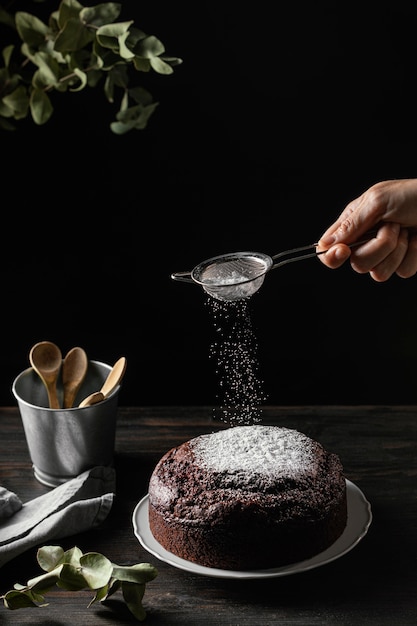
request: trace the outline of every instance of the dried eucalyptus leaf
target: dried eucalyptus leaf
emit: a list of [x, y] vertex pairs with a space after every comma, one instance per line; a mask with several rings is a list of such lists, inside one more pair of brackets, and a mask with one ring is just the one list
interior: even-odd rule
[[5, 47], [2, 52], [2, 56], [5, 63], [5, 68], [9, 67], [9, 66], [15, 46], [11, 45]]
[[[33, 607], [38, 607], [38, 603], [33, 598], [32, 594], [25, 592], [23, 593], [19, 591], [8, 591], [3, 598], [5, 607], [12, 610], [17, 610], [17, 609]], [[41, 603], [44, 600], [42, 596], [36, 596], [42, 598]]]
[[133, 60], [133, 62], [134, 66], [137, 71], [148, 72], [151, 70], [151, 66], [150, 59], [142, 58], [144, 57], [135, 56]]
[[60, 73], [60, 67], [56, 60], [52, 57], [42, 52], [38, 52], [33, 56], [33, 61], [38, 67], [38, 71], [35, 73], [33, 83], [36, 79], [36, 86], [40, 87], [49, 87], [57, 85], [59, 83]]
[[137, 87], [129, 89], [129, 95], [136, 103], [141, 104], [145, 106], [152, 105], [153, 101], [152, 95], [145, 89], [141, 87]]
[[122, 591], [124, 599], [128, 607], [131, 612], [139, 621], [143, 621], [146, 617], [146, 612], [142, 605], [142, 601], [145, 589], [145, 585], [134, 583], [126, 582], [122, 582]]
[[61, 566], [61, 571], [60, 576], [56, 583], [59, 587], [70, 591], [74, 591], [83, 589], [88, 587], [87, 581], [85, 579], [82, 572], [79, 567], [66, 563]]
[[[10, 110], [10, 116], [12, 115], [16, 120], [25, 118], [29, 107], [29, 100], [26, 89], [22, 86], [20, 86], [8, 95], [3, 98], [3, 102]], [[0, 114], [5, 114], [1, 109]]]
[[41, 125], [47, 122], [50, 118], [53, 112], [53, 108], [50, 100], [47, 94], [43, 90], [37, 89], [33, 89], [30, 100], [30, 106], [31, 114], [33, 119], [36, 124]]
[[115, 21], [119, 16], [121, 12], [121, 4], [108, 2], [91, 7], [83, 8], [80, 13], [80, 19], [86, 23], [98, 27]]
[[44, 571], [49, 572], [59, 565], [64, 555], [64, 550], [59, 546], [45, 546], [37, 550], [37, 560], [39, 565]]
[[48, 33], [49, 29], [47, 25], [43, 23], [40, 19], [26, 12], [18, 11], [15, 16], [16, 27], [19, 35], [23, 42], [27, 43], [31, 47], [36, 48], [43, 44]]
[[78, 17], [83, 8], [83, 6], [75, 0], [63, 0], [59, 6], [59, 10], [56, 15], [57, 25], [58, 23], [59, 28], [63, 28], [65, 24], [69, 19]]
[[95, 39], [94, 33], [87, 28], [78, 18], [72, 18], [67, 21], [55, 40], [54, 49], [64, 54], [70, 52], [81, 50]]
[[98, 553], [93, 552], [84, 554], [80, 560], [80, 563], [82, 574], [90, 589], [98, 589], [106, 585], [112, 575], [113, 567], [111, 562], [106, 557]]
[[159, 56], [165, 52], [165, 48], [161, 41], [157, 37], [150, 35], [137, 41], [133, 47], [133, 51], [135, 55], [141, 57], [150, 59]]
[[[104, 79], [104, 96], [112, 105], [116, 100], [118, 90], [121, 102], [120, 111], [127, 114], [123, 117], [118, 116], [110, 128], [115, 134], [123, 134], [132, 129], [140, 130], [145, 128], [157, 104], [142, 98], [135, 98], [135, 86], [130, 86], [133, 72], [148, 72], [152, 70], [161, 75], [171, 75], [174, 66], [183, 63], [181, 58], [164, 56], [165, 48], [161, 41], [153, 35], [148, 35], [133, 25], [133, 20], [116, 22], [121, 12], [121, 3], [106, 2], [86, 7], [76, 0], [56, 0], [59, 4], [57, 9], [50, 13], [47, 24], [41, 19], [25, 11], [18, 11], [13, 15], [0, 9], [0, 21], [16, 27], [14, 35], [21, 38], [21, 46], [6, 43], [1, 52], [3, 65], [0, 69], [0, 129], [13, 131], [15, 127], [8, 121], [11, 117], [19, 121], [30, 114], [36, 125], [46, 124], [54, 112], [51, 99], [52, 90], [61, 93], [68, 91], [77, 92], [98, 85], [100, 78]], [[138, 104], [148, 105], [142, 109], [131, 107], [130, 97]]]
[[96, 589], [96, 592], [94, 596], [88, 605], [88, 608], [97, 602], [101, 602], [105, 600], [108, 596], [108, 592], [109, 588], [108, 585], [103, 586], [103, 587]]
[[171, 66], [160, 58], [159, 57], [155, 57], [150, 59], [150, 63], [153, 70], [160, 74], [170, 75], [174, 71]]
[[73, 71], [79, 80], [79, 85], [76, 87], [71, 88], [71, 91], [74, 92], [80, 91], [86, 87], [88, 83], [87, 78], [87, 73], [83, 72], [77, 68], [76, 67]]
[[28, 580], [27, 584], [26, 589], [30, 589], [34, 591], [43, 593], [50, 589], [54, 587], [59, 578], [60, 574], [60, 566], [50, 572], [43, 574]]
[[63, 556], [62, 562], [68, 563], [73, 565], [75, 566], [79, 566], [80, 564], [80, 560], [83, 555], [82, 551], [76, 546], [74, 546], [74, 547], [66, 551], [65, 552]]
[[114, 566], [113, 571], [113, 576], [119, 580], [119, 581], [137, 583], [143, 584], [152, 580], [157, 576], [157, 569], [152, 565], [148, 563], [141, 563], [133, 566]]
[[126, 44], [129, 34], [128, 32], [124, 32], [118, 39], [119, 45], [119, 53], [122, 59], [130, 60], [133, 59], [134, 55], [127, 45]]
[[12, 15], [5, 10], [0, 5], [0, 23], [2, 23], [13, 29], [15, 28], [15, 22]]
[[109, 48], [114, 51], [119, 52], [119, 38], [128, 32], [129, 28], [134, 21], [126, 21], [128, 22], [123, 22], [108, 24], [104, 25], [98, 29], [96, 33], [96, 37], [100, 45], [105, 48]]
[[108, 585], [107, 596], [108, 597], [112, 595], [118, 591], [121, 587], [121, 582], [112, 577], [110, 580]]
[[141, 622], [145, 619], [146, 613], [142, 605], [146, 583], [154, 579], [158, 573], [155, 567], [148, 563], [141, 563], [131, 566], [120, 566], [112, 563], [104, 555], [94, 552], [83, 554], [77, 546], [65, 551], [59, 546], [44, 546], [38, 550], [37, 557], [39, 565], [47, 572], [28, 581], [26, 586], [15, 584], [14, 589], [1, 596], [6, 608], [11, 609], [45, 606], [44, 594], [55, 586], [68, 591], [77, 591], [88, 588], [94, 590], [95, 594], [88, 606], [98, 602], [103, 602], [111, 595], [121, 588], [125, 600], [131, 613]]

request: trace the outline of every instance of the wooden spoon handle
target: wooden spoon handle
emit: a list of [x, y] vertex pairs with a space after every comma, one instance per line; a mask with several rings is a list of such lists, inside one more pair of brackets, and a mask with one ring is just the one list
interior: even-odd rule
[[79, 405], [79, 409], [80, 408], [92, 405], [97, 403], [103, 401], [105, 397], [104, 397], [103, 393], [99, 391], [100, 392], [95, 392], [86, 397]]
[[71, 387], [67, 385], [68, 386], [64, 386], [64, 402], [63, 407], [66, 408], [72, 408], [74, 403], [75, 397], [78, 391], [79, 385], [75, 385], [71, 386]]
[[56, 383], [51, 383], [53, 384], [46, 384], [49, 402], [49, 407], [52, 409], [61, 409], [60, 404], [58, 399], [57, 392]]

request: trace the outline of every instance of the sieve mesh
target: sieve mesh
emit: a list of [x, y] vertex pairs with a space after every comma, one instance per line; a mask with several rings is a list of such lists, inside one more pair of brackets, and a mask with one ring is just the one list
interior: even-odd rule
[[264, 274], [271, 264], [268, 259], [252, 255], [244, 255], [244, 253], [237, 253], [236, 256], [228, 256], [209, 261], [201, 264], [194, 269], [192, 275], [194, 280], [205, 286], [220, 286], [235, 285], [253, 280]]

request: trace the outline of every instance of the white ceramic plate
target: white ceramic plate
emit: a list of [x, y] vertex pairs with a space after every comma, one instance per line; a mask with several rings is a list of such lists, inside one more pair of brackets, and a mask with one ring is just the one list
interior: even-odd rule
[[177, 568], [196, 574], [221, 578], [250, 579], [278, 577], [298, 573], [324, 565], [342, 556], [354, 548], [362, 538], [366, 535], [372, 520], [371, 506], [360, 489], [353, 483], [347, 480], [347, 498], [348, 516], [347, 525], [343, 533], [329, 548], [310, 559], [277, 568], [249, 571], [234, 571], [205, 567], [180, 558], [163, 548], [154, 538], [149, 528], [148, 513], [148, 494], [137, 505], [133, 513], [133, 526], [135, 535], [144, 548], [159, 559]]

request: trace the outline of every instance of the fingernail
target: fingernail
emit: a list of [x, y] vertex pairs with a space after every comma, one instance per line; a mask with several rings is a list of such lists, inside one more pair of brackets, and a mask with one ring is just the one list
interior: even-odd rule
[[341, 261], [345, 261], [350, 255], [350, 249], [345, 247], [339, 247], [336, 247], [334, 254], [337, 260]]

